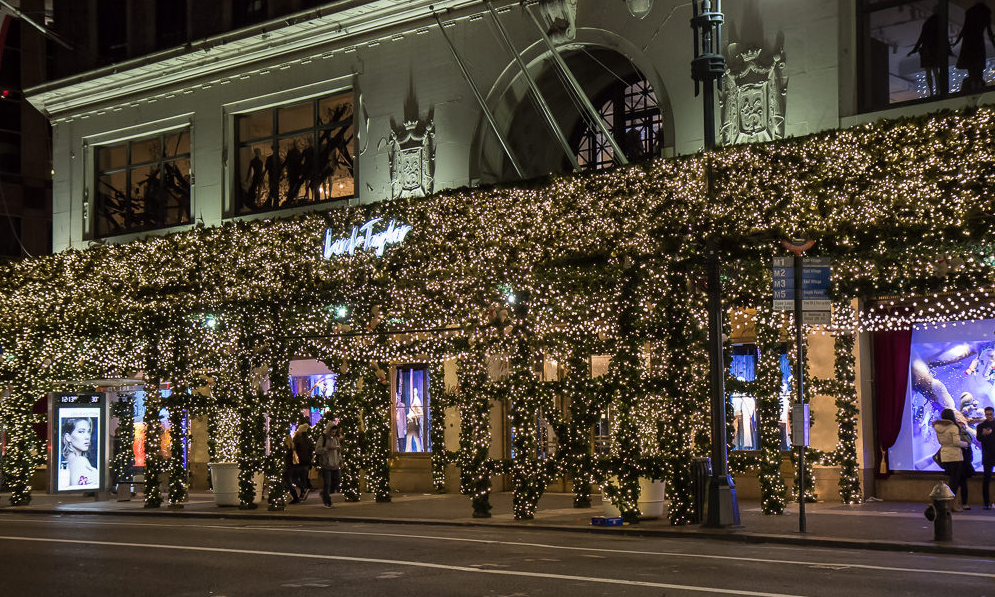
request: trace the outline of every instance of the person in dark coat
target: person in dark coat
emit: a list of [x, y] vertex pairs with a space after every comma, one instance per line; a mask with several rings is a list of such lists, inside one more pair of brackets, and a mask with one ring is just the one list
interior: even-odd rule
[[285, 440], [284, 445], [285, 466], [282, 480], [284, 487], [291, 495], [292, 499], [289, 503], [294, 504], [300, 503], [299, 495], [295, 489], [294, 485], [296, 477], [296, 454], [292, 437], [288, 435]]
[[984, 409], [985, 419], [976, 427], [977, 439], [981, 447], [983, 479], [982, 483], [983, 503], [985, 509], [992, 509], [992, 503], [990, 493], [990, 484], [992, 476], [992, 470], [995, 465], [995, 409], [989, 406]]
[[322, 474], [323, 484], [321, 495], [325, 508], [332, 508], [331, 495], [338, 492], [340, 482], [341, 448], [339, 429], [338, 425], [329, 420], [322, 435], [318, 440], [315, 452], [317, 456], [317, 462]]
[[308, 478], [309, 472], [312, 466], [315, 446], [309, 434], [310, 428], [309, 423], [305, 422], [299, 425], [294, 435], [293, 442], [298, 462], [296, 466], [296, 484], [300, 492], [300, 497], [301, 501], [305, 501], [310, 491], [310, 483]]

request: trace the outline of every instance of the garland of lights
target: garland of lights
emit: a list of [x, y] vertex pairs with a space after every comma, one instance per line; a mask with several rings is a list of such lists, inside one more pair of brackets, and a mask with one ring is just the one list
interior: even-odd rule
[[759, 317], [756, 322], [756, 342], [759, 353], [755, 379], [752, 385], [752, 394], [756, 400], [756, 412], [759, 422], [760, 457], [758, 475], [761, 493], [761, 511], [769, 516], [783, 514], [787, 503], [787, 487], [781, 473], [782, 455], [782, 433], [780, 428], [781, 410], [782, 371], [780, 366], [782, 345], [780, 338], [782, 325], [771, 326], [767, 322], [776, 322], [773, 311], [766, 306], [758, 308]]
[[[133, 468], [135, 464], [133, 446], [135, 437], [134, 418], [134, 399], [130, 396], [124, 396], [111, 404], [110, 415], [118, 420], [118, 425], [113, 438], [113, 455], [109, 463], [111, 477], [117, 486], [131, 482], [133, 475]], [[129, 492], [127, 488], [118, 487], [118, 492]]]
[[[891, 310], [839, 310], [827, 331], [835, 334], [995, 316], [986, 288], [995, 287], [995, 249], [990, 242], [995, 220], [988, 197], [995, 174], [994, 111], [979, 110], [869, 124], [776, 143], [737, 146], [709, 154], [715, 191], [705, 200], [702, 156], [655, 161], [602, 173], [526, 183], [516, 187], [462, 190], [273, 220], [246, 221], [4, 264], [0, 278], [0, 346], [15, 356], [4, 365], [3, 383], [12, 388], [2, 411], [12, 451], [3, 464], [16, 500], [30, 499], [30, 478], [41, 452], [33, 442], [31, 403], [51, 388], [52, 379], [79, 379], [145, 369], [153, 407], [158, 409], [158, 380], [184, 379], [215, 355], [228, 354], [209, 369], [243, 384], [249, 372], [242, 365], [277, 337], [334, 334], [327, 307], [344, 301], [361, 313], [391, 297], [386, 314], [405, 323], [396, 327], [437, 327], [476, 321], [481, 304], [497, 285], [509, 279], [534, 290], [530, 329], [538, 347], [569, 325], [614, 343], [647, 340], [667, 365], [651, 385], [641, 364], [624, 372], [614, 383], [632, 383], [634, 411], [616, 418], [628, 454], [647, 425], [635, 412], [654, 399], [657, 385], [670, 408], [657, 438], [671, 486], [671, 520], [680, 525], [692, 516], [691, 463], [707, 440], [705, 368], [701, 362], [705, 317], [698, 298], [687, 290], [701, 247], [694, 239], [720, 233], [724, 263], [737, 263], [725, 288], [732, 305], [754, 306], [770, 287], [768, 247], [784, 236], [818, 238], [821, 255], [833, 258], [833, 295], [841, 300], [856, 296], [925, 297]], [[323, 262], [319, 248], [325, 229], [345, 230], [374, 216], [402, 219], [424, 233], [378, 258], [367, 253]], [[263, 412], [270, 402], [238, 390], [232, 405], [240, 414], [241, 500], [253, 493], [248, 468], [264, 444]], [[624, 255], [655, 257], [637, 293], [619, 296], [618, 267], [587, 267], [592, 263], [615, 263]], [[475, 496], [489, 494], [490, 461], [477, 453], [491, 442], [477, 428], [460, 461], [474, 470]], [[158, 419], [150, 417], [146, 504], [159, 506]], [[289, 311], [285, 321], [254, 327], [246, 319], [261, 306], [282, 305]], [[392, 339], [381, 362], [422, 357], [404, 339]], [[334, 342], [338, 357], [357, 364], [365, 348], [357, 342]], [[170, 313], [212, 314], [219, 327], [212, 333]], [[363, 460], [362, 411], [351, 405], [357, 440], [356, 466]], [[851, 438], [841, 425], [840, 446], [832, 459], [848, 467]], [[178, 370], [177, 338], [190, 340], [186, 370]], [[480, 382], [472, 410], [480, 421], [487, 394]], [[470, 344], [484, 343], [484, 334], [468, 330]], [[638, 464], [625, 461], [620, 470], [627, 479]], [[169, 358], [151, 358], [160, 344]], [[237, 340], [257, 333], [258, 344]], [[27, 343], [24, 329], [40, 337]], [[158, 330], [154, 339], [141, 331]]]
[[430, 368], [429, 379], [432, 386], [430, 410], [431, 414], [431, 419], [429, 432], [432, 446], [431, 457], [432, 481], [436, 493], [446, 493], [446, 470], [453, 457], [445, 446], [446, 410], [453, 405], [454, 396], [445, 385], [445, 376], [444, 361], [440, 359], [435, 359]]

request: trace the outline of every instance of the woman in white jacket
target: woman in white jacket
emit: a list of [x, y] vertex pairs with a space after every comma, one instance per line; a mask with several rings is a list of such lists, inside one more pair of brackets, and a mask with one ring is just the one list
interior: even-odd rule
[[[961, 440], [960, 427], [956, 421], [953, 409], [943, 409], [940, 418], [933, 422], [933, 427], [941, 447], [939, 454], [941, 465], [949, 478], [949, 485], [955, 496], [960, 488], [962, 501], [966, 507], [967, 497], [967, 478], [965, 472], [962, 448], [967, 447], [967, 442]], [[951, 511], [958, 512], [963, 510], [958, 506], [955, 500]]]

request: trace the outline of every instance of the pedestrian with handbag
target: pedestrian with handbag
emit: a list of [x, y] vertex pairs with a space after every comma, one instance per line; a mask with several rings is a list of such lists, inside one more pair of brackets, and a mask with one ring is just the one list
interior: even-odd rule
[[[960, 427], [956, 421], [954, 411], [950, 409], [943, 409], [940, 418], [932, 423], [937, 439], [941, 447], [938, 453], [941, 465], [949, 478], [949, 487], [956, 497], [958, 489], [961, 489], [963, 503], [966, 502], [967, 479], [964, 473], [964, 457], [962, 448], [968, 447], [967, 442], [962, 441]], [[963, 510], [955, 501], [951, 510], [956, 513]]]
[[294, 435], [293, 441], [294, 449], [297, 459], [295, 480], [296, 484], [300, 491], [300, 500], [305, 501], [310, 491], [309, 472], [313, 463], [314, 447], [314, 443], [310, 437], [310, 425], [306, 422], [302, 422], [298, 427]]

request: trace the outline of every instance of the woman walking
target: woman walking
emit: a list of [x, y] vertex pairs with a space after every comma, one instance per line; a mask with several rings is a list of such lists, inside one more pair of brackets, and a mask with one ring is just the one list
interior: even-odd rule
[[323, 479], [323, 487], [321, 493], [325, 508], [332, 508], [331, 494], [338, 491], [340, 482], [341, 446], [338, 425], [331, 421], [326, 424], [324, 432], [319, 440], [316, 448], [317, 460]]
[[309, 472], [312, 466], [314, 451], [315, 446], [309, 435], [310, 427], [309, 423], [303, 422], [298, 427], [294, 435], [294, 449], [297, 456], [298, 463], [295, 468], [296, 470], [296, 483], [300, 492], [300, 500], [305, 501], [310, 491]]
[[[954, 411], [950, 409], [943, 409], [940, 419], [933, 422], [933, 427], [941, 447], [939, 453], [940, 463], [949, 478], [949, 485], [955, 496], [960, 488], [962, 501], [966, 504], [967, 490], [967, 478], [965, 474], [962, 448], [967, 447], [967, 443], [961, 440], [960, 428], [956, 421]], [[957, 512], [964, 510], [955, 501], [951, 510]]]

